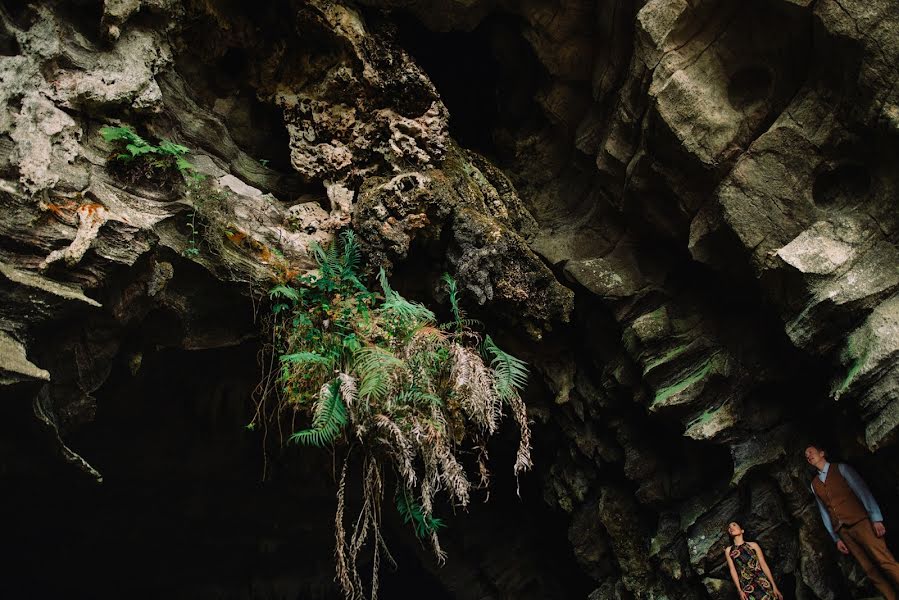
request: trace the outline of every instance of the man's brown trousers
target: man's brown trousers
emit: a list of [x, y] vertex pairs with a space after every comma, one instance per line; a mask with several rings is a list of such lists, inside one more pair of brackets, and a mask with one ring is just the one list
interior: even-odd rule
[[887, 600], [897, 600], [897, 590], [899, 590], [899, 565], [887, 547], [883, 538], [878, 538], [874, 533], [870, 519], [865, 519], [853, 525], [841, 527], [838, 531], [839, 536], [848, 548], [853, 557], [861, 566], [872, 583]]

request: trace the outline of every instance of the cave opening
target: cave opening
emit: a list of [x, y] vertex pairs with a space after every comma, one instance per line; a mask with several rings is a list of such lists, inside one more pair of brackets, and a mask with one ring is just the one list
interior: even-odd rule
[[[200, 312], [189, 317], [163, 307], [152, 308], [121, 330], [111, 321], [88, 321], [57, 331], [61, 339], [84, 337], [87, 327], [106, 343], [118, 339], [110, 373], [95, 392], [96, 416], [65, 433], [65, 441], [104, 476], [100, 485], [58, 458], [49, 445], [24, 448], [39, 437], [28, 434], [11, 441], [10, 452], [26, 451], [31, 462], [20, 464], [0, 508], [17, 518], [8, 531], [9, 545], [17, 550], [8, 565], [14, 574], [4, 585], [22, 595], [106, 598], [126, 593], [143, 597], [197, 598], [250, 597], [339, 599], [341, 595], [334, 581], [333, 536], [336, 485], [330, 452], [273, 443], [276, 433], [247, 429], [254, 410], [254, 391], [260, 380], [260, 339], [242, 334], [254, 325], [246, 298], [232, 298], [180, 262], [166, 288], [169, 300], [205, 280], [209, 298], [193, 294], [189, 302]], [[406, 597], [410, 590], [436, 600], [478, 593], [493, 597], [512, 592], [522, 598], [585, 597], [595, 584], [579, 570], [566, 538], [566, 516], [545, 504], [538, 472], [526, 474], [518, 482], [512, 475], [518, 429], [508, 424], [490, 446], [494, 480], [489, 497], [477, 493], [467, 511], [455, 511], [443, 501], [438, 508], [448, 527], [440, 534], [449, 558], [442, 568], [395, 511], [389, 491], [384, 500], [384, 536], [399, 568], [381, 567], [381, 597]], [[31, 417], [25, 392], [10, 431], [23, 432]], [[546, 462], [553, 451], [548, 437], [536, 432], [534, 454]], [[107, 290], [100, 299], [112, 307], [123, 291]], [[370, 573], [370, 559], [363, 549], [362, 577]], [[351, 496], [348, 512], [351, 520], [360, 498]], [[231, 317], [223, 324], [223, 313], [207, 302], [226, 307]], [[202, 340], [206, 349], [184, 349]], [[129, 276], [117, 283], [129, 289]], [[47, 348], [48, 357], [60, 350]]]
[[[4, 588], [32, 596], [117, 597], [124, 593], [141, 597], [198, 598], [248, 597], [340, 599], [334, 580], [333, 548], [334, 482], [329, 475], [330, 458], [318, 452], [292, 448], [268, 456], [269, 477], [262, 481], [265, 462], [262, 434], [246, 429], [253, 412], [252, 394], [259, 380], [258, 342], [252, 341], [237, 346], [193, 351], [166, 347], [145, 354], [138, 364], [126, 352], [96, 396], [98, 408], [95, 420], [69, 435], [67, 441], [104, 476], [101, 485], [69, 469], [40, 467], [4, 495], [5, 514], [17, 516], [8, 533], [9, 547], [17, 549], [9, 565], [15, 576], [4, 581]], [[401, 570], [382, 569], [382, 595], [397, 598], [408, 587], [437, 600], [449, 597], [436, 576], [420, 566], [415, 550], [394, 541], [390, 548]]]
[[542, 117], [534, 95], [548, 80], [549, 76], [521, 32], [523, 24], [517, 17], [498, 13], [488, 16], [470, 32], [460, 31], [438, 32], [429, 30], [408, 12], [396, 11], [391, 16], [391, 21], [396, 24], [398, 41], [430, 78], [450, 113], [450, 133], [461, 145], [494, 158], [500, 152], [493, 134], [500, 129], [519, 130], [529, 128]]

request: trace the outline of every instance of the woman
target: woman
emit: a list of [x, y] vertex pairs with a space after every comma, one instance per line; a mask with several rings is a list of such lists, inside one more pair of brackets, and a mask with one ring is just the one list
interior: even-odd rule
[[731, 522], [726, 529], [733, 540], [733, 545], [726, 548], [725, 553], [726, 560], [733, 580], [738, 590], [740, 600], [783, 600], [782, 595], [775, 583], [760, 547], [757, 543], [744, 541], [744, 531], [738, 522]]

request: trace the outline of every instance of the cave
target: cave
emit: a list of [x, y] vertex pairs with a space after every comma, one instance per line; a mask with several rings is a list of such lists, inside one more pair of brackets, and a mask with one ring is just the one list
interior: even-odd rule
[[[454, 2], [450, 0], [291, 0], [261, 7], [229, 0], [181, 2], [3, 2], [0, 15], [0, 509], [6, 517], [3, 589], [9, 597], [284, 598], [430, 597], [448, 599], [724, 600], [736, 596], [725, 555], [741, 558], [734, 520], [764, 549], [772, 575], [749, 570], [791, 600], [862, 600], [885, 588], [833, 542], [819, 513], [806, 448], [825, 447], [828, 461], [854, 466], [880, 507], [858, 509], [891, 532], [899, 526], [899, 229], [895, 91], [885, 74], [899, 57], [899, 18], [888, 2], [706, 2]], [[104, 139], [107, 126], [133, 128], [145, 141]], [[132, 186], [131, 171], [150, 174]]]

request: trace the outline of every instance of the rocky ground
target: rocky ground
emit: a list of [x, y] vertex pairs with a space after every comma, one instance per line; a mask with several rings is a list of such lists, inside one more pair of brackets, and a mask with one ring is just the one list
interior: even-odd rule
[[[439, 276], [446, 270], [457, 278], [474, 313], [534, 370], [526, 401], [535, 423], [535, 472], [522, 481], [521, 500], [502, 474], [491, 501], [451, 520], [447, 564], [439, 569], [398, 522], [389, 524], [402, 565], [385, 583], [382, 598], [415, 593], [457, 598], [724, 599], [734, 595], [721, 558], [727, 522], [738, 517], [763, 547], [787, 598], [834, 600], [871, 595], [857, 566], [837, 554], [822, 528], [807, 485], [811, 475], [801, 456], [805, 443], [818, 438], [862, 471], [885, 511], [887, 529], [899, 532], [899, 173], [899, 10], [881, 0], [363, 0], [358, 4], [311, 0], [248, 4], [221, 0], [90, 0], [33, 3], [0, 2], [0, 451], [14, 568], [0, 585], [20, 595], [191, 597], [336, 597], [329, 557], [332, 482], [324, 453], [264, 454], [260, 434], [245, 430], [260, 369], [266, 289], [313, 267], [308, 245], [351, 225], [362, 239], [370, 267], [385, 266], [403, 293], [439, 305]], [[98, 130], [107, 125], [131, 125], [149, 140], [169, 139], [191, 149], [190, 160], [206, 177], [202, 184], [127, 178]], [[492, 451], [498, 469], [515, 444], [513, 432]]]

